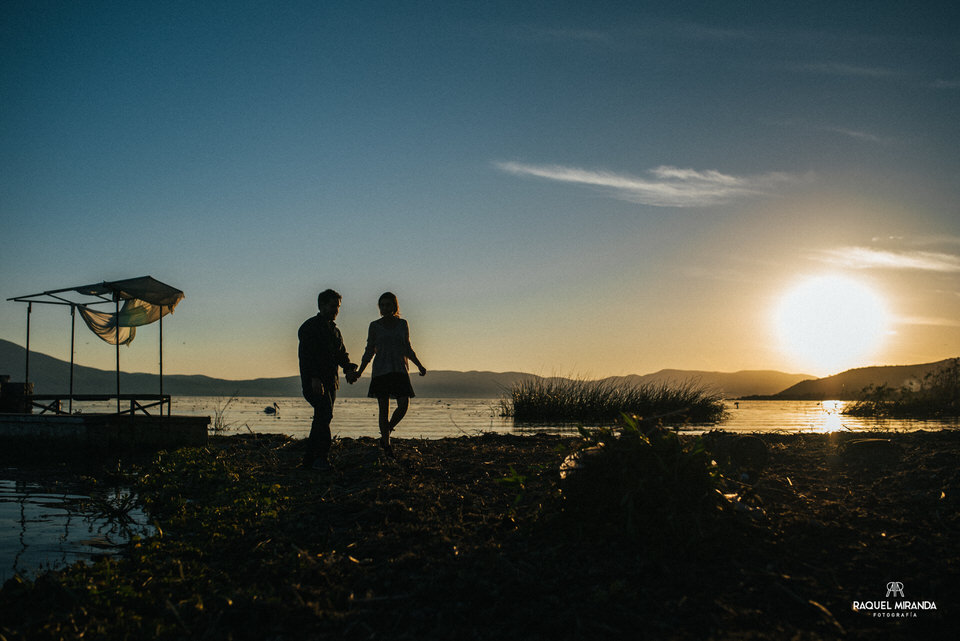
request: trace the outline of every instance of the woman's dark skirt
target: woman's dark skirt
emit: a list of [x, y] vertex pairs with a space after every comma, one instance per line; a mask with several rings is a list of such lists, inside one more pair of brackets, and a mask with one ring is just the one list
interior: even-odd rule
[[393, 372], [377, 376], [372, 378], [367, 396], [371, 398], [386, 397], [390, 397], [395, 398], [406, 397], [410, 398], [415, 396], [410, 380], [408, 372]]

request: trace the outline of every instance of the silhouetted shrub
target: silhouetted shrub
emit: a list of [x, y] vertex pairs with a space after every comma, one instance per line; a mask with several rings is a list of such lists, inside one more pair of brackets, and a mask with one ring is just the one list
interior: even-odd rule
[[884, 418], [931, 418], [960, 416], [960, 359], [954, 358], [938, 369], [926, 375], [920, 385], [895, 388], [885, 385], [870, 385], [862, 390], [858, 399], [843, 412], [850, 415]]
[[566, 509], [585, 521], [611, 523], [642, 539], [678, 542], [695, 540], [703, 534], [705, 524], [718, 513], [725, 500], [719, 489], [720, 475], [700, 436], [681, 436], [677, 432], [644, 422], [635, 417], [624, 416], [621, 429], [581, 429], [582, 439], [581, 448], [565, 460], [561, 468], [561, 487]]

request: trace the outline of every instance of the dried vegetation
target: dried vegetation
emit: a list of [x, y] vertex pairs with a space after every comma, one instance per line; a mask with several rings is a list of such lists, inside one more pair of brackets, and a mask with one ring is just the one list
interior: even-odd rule
[[[698, 503], [697, 531], [658, 527], [663, 515], [685, 510], [686, 494], [676, 494], [666, 506], [639, 501], [630, 521], [609, 512], [589, 518], [563, 500], [558, 469], [568, 454], [596, 444], [577, 437], [489, 435], [429, 441], [397, 440], [398, 462], [381, 459], [371, 438], [336, 442], [333, 471], [325, 475], [295, 469], [303, 442], [268, 436], [217, 437], [205, 448], [162, 453], [149, 462], [132, 463], [141, 496], [161, 529], [155, 537], [133, 542], [124, 558], [76, 566], [32, 580], [13, 579], [0, 590], [0, 635], [5, 639], [373, 639], [841, 639], [940, 638], [960, 607], [958, 540], [960, 533], [960, 432], [883, 435], [889, 445], [857, 444], [858, 435], [764, 435], [761, 456], [737, 444], [739, 437], [713, 432], [700, 443], [718, 464], [716, 484], [728, 496]], [[882, 599], [887, 581], [903, 581], [909, 597], [935, 601], [938, 609], [910, 619], [879, 619], [851, 609], [853, 599]], [[669, 443], [696, 457], [702, 456], [694, 444]], [[622, 488], [600, 485], [599, 492], [620, 492]]]

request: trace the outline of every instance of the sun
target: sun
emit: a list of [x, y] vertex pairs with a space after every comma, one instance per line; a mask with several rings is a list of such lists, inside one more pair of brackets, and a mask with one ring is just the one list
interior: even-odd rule
[[869, 364], [863, 361], [879, 348], [888, 332], [889, 318], [884, 300], [874, 290], [854, 279], [837, 275], [809, 277], [784, 294], [777, 307], [774, 322], [783, 350], [795, 360], [796, 364], [822, 375]]

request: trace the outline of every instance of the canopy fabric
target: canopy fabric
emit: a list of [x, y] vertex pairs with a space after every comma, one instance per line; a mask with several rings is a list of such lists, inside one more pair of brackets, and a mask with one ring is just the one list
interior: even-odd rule
[[148, 276], [116, 281], [107, 281], [75, 288], [78, 293], [97, 296], [115, 295], [122, 300], [128, 300], [137, 299], [158, 306], [170, 307], [170, 312], [183, 298], [185, 293]]
[[173, 311], [172, 307], [154, 305], [139, 299], [131, 299], [125, 301], [118, 314], [95, 311], [83, 306], [77, 306], [82, 318], [88, 327], [99, 337], [106, 342], [113, 345], [127, 345], [134, 340], [137, 326], [153, 323], [163, 316]]
[[136, 327], [155, 322], [163, 316], [173, 312], [175, 307], [184, 298], [184, 293], [149, 276], [137, 278], [105, 282], [74, 288], [78, 293], [95, 296], [113, 296], [125, 302], [118, 313], [94, 311], [84, 306], [78, 306], [82, 318], [89, 328], [104, 341], [110, 344], [128, 345], [135, 339]]
[[[148, 276], [114, 281], [105, 281], [88, 285], [47, 291], [36, 294], [8, 299], [22, 302], [35, 303], [69, 304], [80, 310], [81, 316], [89, 328], [103, 340], [114, 345], [131, 343], [135, 336], [135, 327], [152, 323], [173, 312], [176, 306], [184, 297], [184, 292]], [[118, 312], [104, 312], [93, 310], [88, 306], [121, 300], [125, 302]], [[99, 299], [91, 302], [79, 303], [63, 298], [60, 293], [73, 292]]]
[[[160, 394], [163, 399], [163, 338], [162, 317], [173, 312], [178, 303], [184, 298], [184, 293], [149, 276], [115, 281], [106, 281], [83, 286], [49, 290], [34, 294], [6, 299], [28, 303], [25, 381], [30, 381], [30, 321], [33, 303], [70, 306], [71, 314], [79, 309], [81, 318], [96, 335], [109, 344], [116, 346], [116, 371], [117, 415], [121, 414], [120, 383], [120, 345], [131, 344], [136, 334], [136, 327], [160, 320], [160, 351], [159, 366]], [[70, 399], [72, 412], [74, 349], [74, 323], [71, 319], [70, 380]], [[112, 305], [114, 312], [101, 312], [90, 308], [99, 305]], [[78, 294], [86, 299], [77, 302]]]

